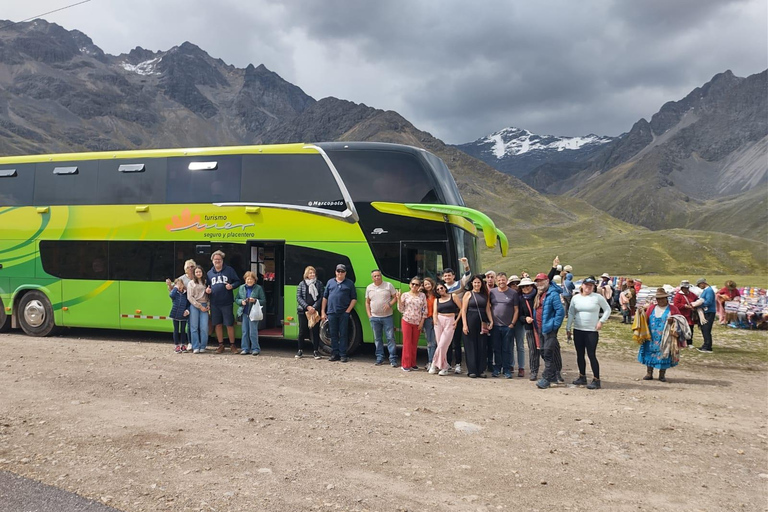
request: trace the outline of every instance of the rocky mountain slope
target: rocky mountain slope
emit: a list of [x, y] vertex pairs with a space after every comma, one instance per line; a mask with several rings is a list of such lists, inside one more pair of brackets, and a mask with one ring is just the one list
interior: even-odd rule
[[[571, 162], [542, 165], [524, 179], [538, 190], [551, 194], [565, 193], [579, 197], [625, 221], [655, 229], [675, 227], [709, 228], [728, 233], [751, 236], [764, 241], [768, 238], [768, 214], [764, 206], [768, 181], [768, 70], [742, 79], [726, 70], [679, 101], [666, 103], [648, 122], [641, 118], [628, 134], [610, 143], [586, 162]], [[763, 227], [755, 229], [744, 225], [744, 216], [731, 215], [720, 207], [725, 199], [731, 204], [737, 204]], [[702, 219], [715, 219], [719, 222], [704, 223]], [[724, 211], [725, 219], [719, 218], [718, 211]]]
[[[211, 56], [190, 42], [164, 51], [151, 51], [138, 47], [127, 54], [112, 56], [101, 51], [86, 35], [39, 20], [12, 25], [0, 30], [0, 155], [73, 151], [346, 140], [394, 142], [425, 148], [443, 159], [451, 170], [467, 204], [487, 212], [510, 237], [513, 261], [551, 260], [552, 255], [577, 247], [578, 236], [602, 240], [611, 247], [622, 247], [616, 258], [610, 257], [612, 271], [636, 273], [674, 271], [677, 261], [659, 258], [652, 265], [643, 263], [650, 253], [647, 247], [651, 231], [619, 221], [576, 198], [546, 198], [512, 175], [505, 174], [422, 131], [395, 112], [381, 110], [335, 98], [316, 100], [262, 65], [239, 69]], [[768, 267], [767, 245], [734, 237], [712, 240], [710, 235], [681, 230], [671, 233], [653, 233], [654, 243], [674, 240], [704, 255], [685, 261], [689, 267], [746, 273]], [[604, 272], [604, 262], [590, 262], [583, 260], [583, 271]], [[703, 253], [703, 243], [712, 244], [715, 250]], [[631, 133], [620, 142], [631, 143]]]
[[542, 165], [584, 162], [601, 150], [605, 144], [612, 142], [614, 138], [591, 134], [583, 137], [568, 137], [534, 134], [527, 130], [513, 127], [508, 127], [469, 143], [455, 146], [466, 153], [487, 163], [498, 170], [514, 176], [521, 177]]

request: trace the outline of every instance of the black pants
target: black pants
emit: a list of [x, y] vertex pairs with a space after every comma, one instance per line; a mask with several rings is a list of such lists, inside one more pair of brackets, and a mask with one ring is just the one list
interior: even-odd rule
[[553, 331], [542, 335], [541, 344], [541, 354], [545, 364], [545, 368], [542, 377], [552, 383], [557, 383], [557, 373], [561, 371], [562, 367], [562, 361], [559, 342], [557, 339], [557, 331]]
[[535, 335], [533, 329], [525, 329], [525, 336], [527, 344], [529, 351], [529, 366], [531, 374], [538, 374], [541, 356], [541, 350], [536, 346]]
[[177, 320], [173, 319], [173, 336], [174, 344], [177, 345], [187, 344], [186, 327], [189, 321], [183, 320]]
[[453, 336], [451, 344], [447, 354], [447, 361], [450, 367], [456, 364], [461, 364], [462, 360], [462, 346], [463, 326], [463, 322], [459, 316], [459, 318]]
[[691, 333], [691, 337], [687, 340], [687, 345], [689, 346], [693, 345], [693, 341], [694, 329], [697, 324], [695, 322], [693, 325], [689, 325], [689, 326]]
[[600, 379], [599, 370], [599, 364], [596, 355], [596, 350], [598, 343], [599, 335], [599, 331], [583, 331], [574, 329], [573, 334], [573, 339], [574, 345], [577, 355], [577, 363], [580, 375], [586, 375], [586, 368], [585, 351], [590, 360], [590, 364], [593, 374], [596, 379]]
[[704, 340], [704, 342], [701, 348], [705, 350], [712, 350], [712, 336], [711, 332], [715, 321], [715, 312], [711, 312], [709, 313], [704, 313], [705, 318], [708, 322], [705, 324], [700, 326]]
[[298, 312], [299, 323], [298, 346], [298, 350], [302, 350], [302, 343], [308, 339], [312, 341], [314, 352], [319, 350], [320, 333], [319, 335], [320, 327], [320, 322], [318, 322], [310, 329], [308, 324], [308, 320], [304, 312]]
[[463, 335], [464, 345], [466, 353], [466, 358], [467, 374], [481, 375], [485, 371], [487, 364], [487, 345], [488, 335], [481, 334], [481, 321], [479, 315], [475, 315], [467, 314], [467, 321], [469, 334]]

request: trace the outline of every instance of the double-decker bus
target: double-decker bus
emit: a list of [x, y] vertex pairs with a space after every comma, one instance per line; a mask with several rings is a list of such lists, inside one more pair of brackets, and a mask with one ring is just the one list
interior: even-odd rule
[[[260, 335], [296, 339], [298, 334], [295, 291], [307, 264], [316, 267], [319, 280], [331, 279], [337, 263], [345, 264], [362, 300], [371, 270], [378, 268], [399, 290], [413, 275], [434, 276], [444, 267], [457, 267], [459, 258], [467, 257], [473, 270], [478, 270], [477, 239], [506, 253], [507, 240], [486, 215], [466, 207], [444, 161], [424, 150], [400, 145], [377, 143], [319, 143], [185, 149], [77, 153], [0, 158], [0, 332], [18, 327], [31, 336], [46, 336], [59, 327], [87, 327], [169, 332], [173, 327], [167, 317], [171, 306], [164, 280], [181, 275], [184, 261], [191, 258], [209, 270], [211, 252], [221, 250], [240, 277], [247, 269], [258, 273], [267, 298], [264, 321], [260, 322]], [[350, 350], [373, 338], [361, 299], [350, 318]]]

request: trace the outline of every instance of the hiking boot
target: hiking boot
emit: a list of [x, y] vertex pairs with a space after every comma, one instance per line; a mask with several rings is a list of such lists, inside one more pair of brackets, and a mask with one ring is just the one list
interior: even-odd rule
[[548, 379], [542, 378], [543, 379], [539, 379], [536, 383], [536, 386], [540, 389], [546, 389], [550, 387], [550, 383]]
[[538, 372], [532, 372], [529, 378], [530, 381], [536, 381], [538, 380], [537, 373]]
[[601, 389], [601, 383], [599, 379], [593, 378], [592, 382], [588, 385], [587, 384], [586, 388], [592, 390], [597, 389]]
[[651, 367], [647, 367], [647, 372], [645, 376], [644, 375], [643, 380], [653, 380], [653, 368]]
[[525, 376], [525, 370], [522, 368], [521, 367], [518, 371], [518, 377], [522, 378], [523, 377]]
[[659, 373], [658, 380], [662, 382], [666, 382], [666, 376], [665, 378], [666, 370], [659, 370]]
[[580, 375], [577, 379], [573, 381], [573, 385], [579, 386], [586, 385], [587, 385], [587, 380], [585, 375]]
[[225, 347], [223, 344], [219, 344], [217, 348], [215, 352], [215, 353], [220, 354], [224, 353]]
[[231, 353], [235, 354], [239, 354], [240, 352], [240, 351], [233, 343], [232, 345], [231, 343], [230, 348]]

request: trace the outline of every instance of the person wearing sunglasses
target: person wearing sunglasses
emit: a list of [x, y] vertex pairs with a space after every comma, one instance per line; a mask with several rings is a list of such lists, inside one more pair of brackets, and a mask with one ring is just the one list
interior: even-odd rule
[[401, 323], [401, 327], [403, 335], [403, 343], [401, 360], [402, 370], [407, 372], [418, 369], [416, 362], [419, 334], [423, 327], [427, 312], [427, 301], [425, 295], [420, 291], [421, 281], [417, 276], [410, 280], [408, 292], [401, 294], [398, 291], [398, 309], [402, 315]]
[[347, 342], [349, 317], [357, 301], [357, 297], [354, 282], [346, 277], [347, 273], [346, 265], [338, 264], [335, 270], [335, 278], [329, 280], [326, 285], [323, 294], [321, 319], [328, 321], [332, 348], [331, 362], [338, 361], [345, 363], [349, 361], [347, 354]]
[[443, 376], [448, 375], [451, 367], [447, 360], [447, 355], [450, 348], [458, 320], [458, 315], [461, 308], [461, 303], [455, 294], [450, 294], [445, 284], [441, 283], [436, 286], [437, 299], [434, 306], [433, 319], [437, 340], [437, 347], [432, 359], [432, 365], [428, 373]]

